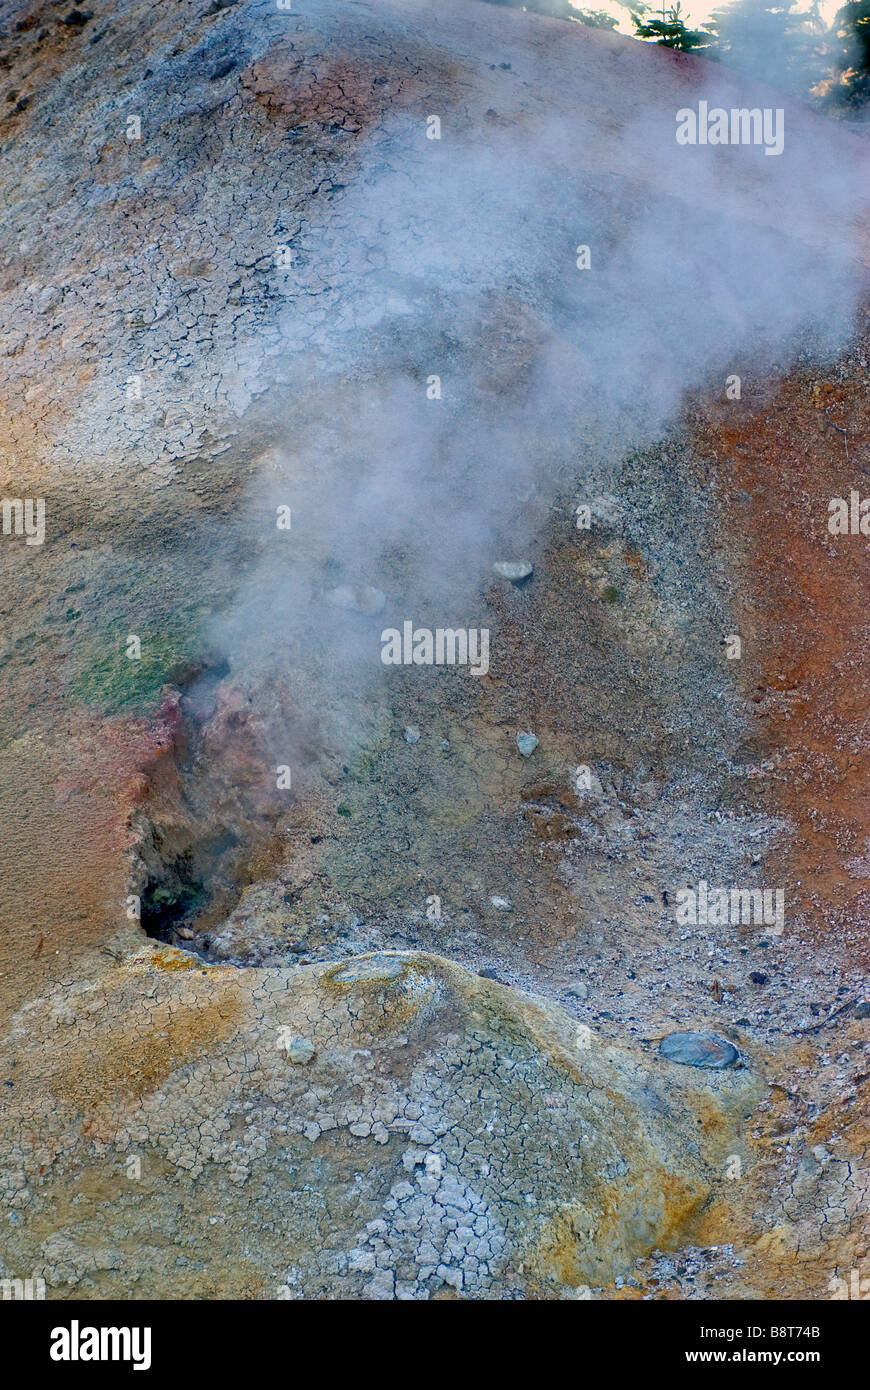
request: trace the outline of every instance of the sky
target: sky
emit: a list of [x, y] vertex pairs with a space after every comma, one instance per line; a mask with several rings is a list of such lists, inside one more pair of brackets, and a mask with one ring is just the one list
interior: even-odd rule
[[[620, 30], [628, 33], [632, 32], [630, 13], [633, 6], [629, 4], [623, 4], [618, 0], [590, 0], [585, 4], [580, 0], [572, 0], [579, 8], [596, 9], [603, 9], [620, 20]], [[691, 26], [699, 26], [705, 23], [713, 12], [724, 5], [725, 0], [695, 0], [691, 3], [683, 0], [681, 11], [683, 19]], [[820, 6], [821, 17], [829, 24], [840, 7], [844, 0], [825, 0]], [[806, 8], [798, 0], [797, 9]], [[665, 7], [669, 8], [670, 0], [665, 0]]]

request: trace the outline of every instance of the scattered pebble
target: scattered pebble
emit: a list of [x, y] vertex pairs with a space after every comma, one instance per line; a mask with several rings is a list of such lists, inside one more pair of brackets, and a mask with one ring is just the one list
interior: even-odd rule
[[739, 1055], [736, 1049], [727, 1041], [711, 1033], [689, 1032], [677, 1032], [670, 1034], [661, 1041], [659, 1049], [660, 1054], [672, 1062], [697, 1067], [723, 1069], [732, 1065], [738, 1060]]
[[416, 744], [421, 739], [421, 730], [416, 726], [406, 726], [404, 729], [404, 737], [406, 742], [410, 744]]
[[501, 911], [513, 911], [513, 905], [510, 899], [499, 896], [491, 896], [490, 901], [493, 906]]
[[327, 600], [334, 606], [350, 611], [355, 611], [368, 616], [375, 616], [385, 608], [386, 596], [381, 590], [369, 585], [354, 586], [350, 585], [342, 585], [326, 592]]
[[509, 562], [502, 561], [494, 564], [493, 569], [496, 574], [516, 584], [521, 583], [533, 574], [534, 568], [530, 561]]
[[301, 1035], [297, 1035], [288, 1040], [283, 1048], [288, 1060], [295, 1065], [305, 1065], [314, 1058], [316, 1050], [311, 1040]]
[[588, 999], [588, 987], [582, 980], [571, 984], [566, 991], [571, 996], [583, 1000]]
[[41, 292], [38, 297], [36, 303], [37, 313], [44, 314], [61, 302], [63, 298], [62, 290], [54, 286], [46, 286]]
[[530, 756], [538, 745], [539, 740], [532, 732], [522, 732], [517, 734], [516, 741], [519, 752], [524, 757]]
[[749, 978], [752, 983], [758, 985], [764, 985], [768, 983], [769, 977], [767, 974], [759, 971], [753, 971], [749, 973]]
[[592, 499], [589, 504], [593, 521], [600, 525], [616, 527], [623, 518], [623, 510], [621, 504], [617, 498], [611, 495], [599, 495]]
[[870, 1001], [861, 1001], [856, 1005], [854, 1016], [858, 1019], [863, 1019], [870, 1018]]

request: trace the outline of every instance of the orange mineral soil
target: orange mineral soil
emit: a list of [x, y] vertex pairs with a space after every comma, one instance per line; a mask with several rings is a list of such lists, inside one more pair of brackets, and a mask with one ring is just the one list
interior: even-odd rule
[[870, 962], [870, 934], [867, 929], [870, 881], [870, 754], [870, 629], [867, 604], [870, 593], [870, 546], [865, 536], [829, 534], [829, 502], [858, 490], [863, 498], [870, 490], [870, 408], [864, 350], [859, 346], [837, 381], [796, 373], [781, 382], [769, 399], [707, 411], [701, 442], [718, 460], [721, 504], [731, 528], [744, 539], [745, 559], [739, 578], [740, 633], [755, 689], [748, 690], [757, 724], [757, 754], [769, 787], [770, 805], [788, 817], [795, 829], [786, 857], [793, 902], [802, 908], [811, 936], [821, 943], [840, 944], [856, 965]]

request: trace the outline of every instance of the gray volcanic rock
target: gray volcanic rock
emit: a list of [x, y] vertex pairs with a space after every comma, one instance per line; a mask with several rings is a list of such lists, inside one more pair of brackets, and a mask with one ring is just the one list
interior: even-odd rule
[[659, 1051], [667, 1060], [689, 1066], [721, 1070], [734, 1065], [739, 1057], [738, 1050], [725, 1040], [713, 1034], [696, 1032], [671, 1033], [661, 1041]]

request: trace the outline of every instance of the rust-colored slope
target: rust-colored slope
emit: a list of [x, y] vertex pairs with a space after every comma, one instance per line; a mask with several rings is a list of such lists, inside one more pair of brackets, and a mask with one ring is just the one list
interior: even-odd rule
[[870, 862], [866, 862], [870, 826], [870, 658], [868, 612], [870, 557], [866, 536], [828, 533], [830, 499], [870, 494], [868, 470], [870, 420], [866, 360], [860, 347], [832, 381], [796, 373], [782, 382], [772, 399], [713, 409], [707, 415], [704, 444], [718, 458], [723, 504], [735, 532], [742, 533], [747, 552], [740, 580], [745, 675], [758, 683], [751, 696], [759, 723], [758, 747], [774, 806], [789, 817], [796, 829], [787, 867], [794, 899], [804, 908], [812, 933], [839, 940], [862, 965], [870, 959], [867, 919], [870, 906]]

